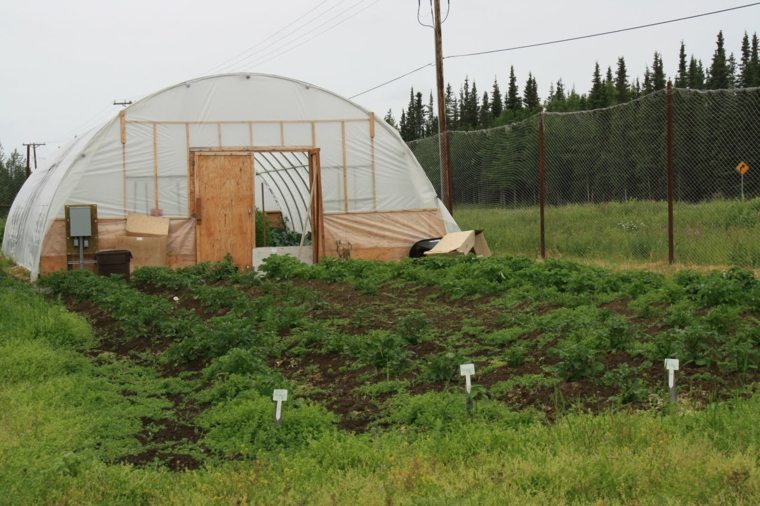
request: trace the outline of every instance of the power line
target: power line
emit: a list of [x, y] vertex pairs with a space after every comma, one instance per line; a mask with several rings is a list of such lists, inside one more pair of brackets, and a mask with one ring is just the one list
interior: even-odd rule
[[[421, 6], [421, 0], [418, 0], [417, 21], [421, 26], [430, 28], [434, 28], [434, 26], [423, 23], [420, 16]], [[431, 3], [431, 17], [434, 17], [432, 10], [432, 0]]]
[[242, 51], [233, 57], [221, 63], [216, 65], [205, 72], [207, 74], [223, 70], [224, 69], [236, 65], [250, 57], [253, 50], [259, 48], [263, 45], [269, 47], [288, 38], [298, 30], [304, 28], [317, 20], [347, 0], [340, 0], [326, 10], [309, 19], [308, 21], [299, 25], [293, 30], [279, 37], [277, 36], [326, 4], [330, 0], [324, 0], [300, 16], [263, 39]]
[[760, 1], [749, 4], [713, 11], [662, 21], [613, 30], [584, 35], [544, 42], [517, 46], [506, 48], [459, 54], [446, 56], [445, 59], [449, 59], [483, 55], [516, 50], [557, 44], [609, 35], [646, 28], [668, 24], [713, 15], [760, 5]]
[[[657, 22], [625, 28], [591, 34], [556, 40], [507, 48], [444, 56], [444, 59], [462, 58], [467, 57], [529, 48], [550, 45], [608, 35], [667, 24], [723, 13], [760, 5], [760, 1], [719, 10], [713, 11]], [[433, 65], [429, 63], [413, 70], [349, 97], [351, 99], [365, 94], [380, 88], [412, 74], [424, 68]]]
[[387, 81], [362, 92], [349, 97], [350, 100], [370, 92], [403, 78], [415, 73], [425, 68], [434, 66], [432, 63], [427, 63], [411, 71]]
[[[282, 49], [274, 49], [248, 62], [248, 65], [253, 66], [260, 65], [289, 52], [326, 33], [336, 28], [347, 21], [355, 17], [378, 3], [380, 0], [359, 0], [344, 11], [332, 17], [308, 31], [301, 34], [297, 37], [286, 44], [296, 44]], [[298, 43], [296, 42], [328, 24], [360, 6], [360, 9], [339, 20], [331, 26]], [[360, 5], [368, 1], [372, 2], [361, 7]], [[249, 60], [253, 55], [243, 60], [244, 61]]]

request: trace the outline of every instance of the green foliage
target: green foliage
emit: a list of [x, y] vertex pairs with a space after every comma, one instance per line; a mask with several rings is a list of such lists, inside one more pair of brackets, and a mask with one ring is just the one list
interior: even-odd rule
[[420, 310], [408, 310], [401, 313], [403, 314], [395, 323], [395, 332], [408, 343], [415, 344], [425, 340], [430, 332], [432, 327], [430, 322]]
[[502, 428], [507, 427], [513, 428], [529, 425], [542, 419], [537, 414], [530, 412], [515, 412], [510, 410], [502, 403], [485, 399], [477, 400], [474, 404], [472, 416], [467, 413], [464, 394], [432, 392], [420, 395], [400, 395], [393, 398], [387, 406], [388, 415], [384, 418], [383, 422], [397, 427], [401, 426], [420, 431], [443, 431], [455, 429], [474, 422], [485, 422], [497, 424]]
[[398, 334], [383, 330], [373, 330], [363, 336], [357, 336], [352, 347], [352, 352], [363, 362], [386, 372], [386, 376], [390, 376], [391, 369], [398, 369], [407, 362], [409, 353], [406, 349], [404, 340]]
[[515, 344], [509, 347], [505, 352], [505, 356], [506, 362], [509, 367], [519, 367], [525, 363], [528, 350], [528, 346], [524, 342], [519, 344]]
[[596, 343], [593, 338], [583, 338], [569, 339], [562, 342], [555, 349], [560, 361], [557, 365], [558, 370], [563, 377], [569, 381], [573, 381], [595, 376], [602, 372], [604, 368], [603, 364], [599, 360], [599, 352], [596, 347]]
[[620, 392], [617, 396], [621, 404], [625, 404], [644, 401], [647, 398], [649, 391], [646, 385], [640, 376], [640, 371], [631, 367], [627, 364], [621, 364], [617, 368], [607, 371], [602, 378], [602, 383], [606, 385], [619, 388]]
[[[8, 157], [0, 145], [0, 205], [5, 206], [10, 206], [26, 180], [26, 159], [19, 153], [15, 149]], [[3, 236], [4, 218], [7, 216], [8, 208], [4, 207], [0, 207], [0, 242]]]
[[459, 365], [464, 363], [464, 357], [460, 354], [454, 351], [447, 351], [442, 353], [432, 355], [427, 357], [422, 372], [422, 376], [428, 380], [437, 383], [442, 383], [447, 385], [459, 375]]
[[[436, 503], [627, 502], [666, 502], [676, 494], [684, 502], [758, 502], [754, 451], [760, 444], [757, 426], [758, 396], [739, 396], [725, 403], [692, 395], [685, 387], [676, 413], [632, 412], [592, 416], [561, 413], [558, 395], [551, 424], [531, 409], [515, 413], [506, 405], [536, 395], [551, 404], [550, 392], [569, 392], [565, 380], [599, 383], [612, 391], [609, 403], [638, 405], [663, 392], [661, 378], [650, 384], [652, 368], [668, 355], [683, 360], [678, 384], [748, 380], [742, 394], [752, 392], [760, 357], [755, 280], [742, 271], [713, 274], [684, 273], [672, 279], [649, 273], [619, 273], [558, 261], [536, 262], [523, 258], [474, 258], [470, 257], [384, 263], [337, 261], [287, 271], [288, 280], [210, 269], [147, 272], [136, 284], [74, 272], [48, 277], [35, 288], [0, 274], [0, 489], [11, 503], [139, 504], [172, 500], [179, 503], [222, 502], [370, 503], [380, 501], [403, 502], [412, 496]], [[199, 441], [182, 441], [176, 449], [196, 456], [205, 466], [187, 474], [117, 464], [126, 456], [167, 448], [144, 445], [148, 432], [160, 433], [162, 418], [181, 425], [189, 415], [204, 431]], [[97, 317], [116, 315], [113, 337], [147, 331], [174, 343], [160, 356], [125, 356], [91, 350], [98, 345], [83, 319], [40, 299], [37, 289], [81, 306]], [[453, 380], [469, 354], [483, 360], [482, 378], [496, 371], [505, 380], [475, 391], [474, 411], [468, 415], [463, 389], [409, 396], [410, 389]], [[330, 320], [329, 305], [297, 279], [313, 279], [321, 291], [328, 282], [374, 286], [382, 296], [363, 299]], [[382, 411], [371, 419], [369, 434], [353, 434], [335, 427], [337, 416], [305, 399], [317, 399], [341, 410], [342, 422], [358, 420], [332, 395], [334, 390]], [[332, 355], [339, 370], [359, 375], [351, 391], [330, 386], [320, 365], [308, 362], [309, 353]], [[456, 350], [415, 359], [408, 351], [416, 335]], [[273, 388], [289, 388], [282, 428], [274, 428]], [[403, 309], [417, 288], [454, 295], [425, 300], [416, 312]], [[366, 335], [346, 335], [340, 330], [359, 322], [353, 316], [363, 308]], [[435, 316], [449, 309], [463, 315], [461, 332]], [[176, 377], [163, 377], [170, 358], [193, 366]], [[228, 311], [222, 316], [200, 315], [182, 305], [189, 304]], [[608, 355], [629, 361], [606, 370], [598, 368]], [[499, 486], [505, 469], [519, 469], [507, 489]], [[522, 360], [540, 373], [512, 376]], [[400, 379], [387, 379], [396, 363], [404, 367]], [[386, 372], [385, 380], [363, 367], [366, 363]], [[466, 314], [475, 296], [479, 314]], [[653, 451], [661, 469], [651, 473]], [[180, 302], [172, 301], [172, 290], [182, 290]], [[673, 478], [665, 484], [654, 475]]]
[[271, 255], [266, 258], [259, 269], [261, 272], [265, 273], [268, 278], [278, 280], [285, 280], [302, 277], [310, 271], [310, 268], [294, 257], [287, 255]]
[[283, 422], [281, 427], [274, 427], [274, 402], [268, 397], [256, 396], [251, 398], [239, 398], [226, 402], [219, 403], [202, 415], [200, 422], [208, 431], [203, 440], [208, 447], [227, 456], [243, 456], [247, 458], [256, 457], [259, 452], [283, 449], [296, 449], [308, 445], [310, 441], [335, 431], [335, 417], [322, 407], [290, 400], [283, 405]]
[[231, 375], [231, 374], [252, 375], [266, 371], [265, 357], [258, 355], [251, 349], [233, 348], [223, 355], [214, 359], [208, 367], [204, 369], [204, 374], [208, 379], [222, 374]]

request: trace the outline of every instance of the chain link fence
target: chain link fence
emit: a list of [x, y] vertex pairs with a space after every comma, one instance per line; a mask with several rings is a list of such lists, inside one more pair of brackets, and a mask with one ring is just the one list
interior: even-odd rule
[[[543, 155], [544, 183], [544, 256], [600, 260], [618, 263], [666, 263], [672, 254], [677, 262], [686, 264], [760, 266], [760, 88], [747, 89], [704, 91], [680, 89], [658, 91], [631, 102], [604, 109], [567, 113], [547, 112], [517, 123], [487, 130], [449, 133], [456, 218], [464, 228], [486, 228], [489, 242], [497, 253], [541, 256], [541, 189], [538, 164]], [[408, 143], [433, 183], [439, 188], [438, 137], [432, 137]], [[673, 227], [668, 226], [668, 165], [672, 165]]]

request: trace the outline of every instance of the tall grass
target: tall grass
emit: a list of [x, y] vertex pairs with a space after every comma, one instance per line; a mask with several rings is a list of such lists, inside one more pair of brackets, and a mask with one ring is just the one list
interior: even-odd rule
[[[589, 204], [585, 205], [549, 206], [545, 209], [545, 231], [547, 256], [566, 259], [585, 260], [595, 259], [611, 263], [647, 263], [668, 262], [667, 206], [665, 202], [643, 201], [630, 201], [622, 203]], [[696, 204], [676, 203], [674, 207], [674, 240], [676, 261], [684, 264], [701, 265], [736, 265], [753, 268], [760, 268], [760, 199], [744, 201], [734, 200], [718, 200]], [[463, 229], [485, 229], [487, 239], [494, 253], [536, 257], [539, 252], [539, 208], [498, 209], [463, 206], [455, 209], [455, 217]]]

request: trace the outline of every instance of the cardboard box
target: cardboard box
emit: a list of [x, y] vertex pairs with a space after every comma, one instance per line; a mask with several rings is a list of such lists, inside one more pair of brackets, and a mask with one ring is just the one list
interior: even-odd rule
[[454, 232], [447, 234], [430, 250], [424, 253], [427, 255], [434, 255], [438, 254], [459, 255], [473, 253], [480, 256], [491, 256], [491, 251], [487, 244], [482, 230], [471, 230], [469, 231]]
[[144, 237], [122, 236], [115, 239], [116, 245], [115, 249], [129, 250], [132, 254], [130, 269], [131, 272], [136, 268], [146, 266], [167, 266], [167, 249], [168, 237]]
[[170, 220], [166, 218], [135, 214], [128, 214], [126, 224], [126, 232], [128, 236], [141, 237], [163, 237], [168, 236]]

